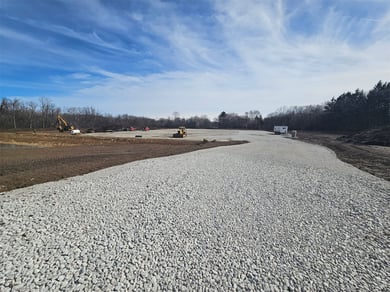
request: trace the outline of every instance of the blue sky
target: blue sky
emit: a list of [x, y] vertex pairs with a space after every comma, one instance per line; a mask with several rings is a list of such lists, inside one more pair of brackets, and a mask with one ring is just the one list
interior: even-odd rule
[[28, 101], [46, 97], [61, 108], [92, 106], [102, 113], [119, 114], [130, 114], [155, 118], [171, 116], [173, 112], [179, 112], [182, 117], [207, 114], [210, 119], [216, 117], [221, 111], [243, 113], [250, 110], [259, 110], [264, 116], [283, 106], [319, 104], [346, 91], [358, 88], [369, 90], [380, 80], [390, 81], [390, 1], [386, 0], [284, 0], [137, 0], [0, 0], [0, 97], [18, 98]]

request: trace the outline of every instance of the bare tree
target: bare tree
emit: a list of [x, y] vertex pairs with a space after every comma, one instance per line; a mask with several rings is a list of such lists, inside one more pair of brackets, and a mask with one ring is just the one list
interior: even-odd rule
[[45, 97], [41, 97], [39, 100], [40, 104], [41, 115], [42, 121], [42, 128], [44, 128], [48, 126], [49, 116], [52, 112], [53, 107], [54, 109], [54, 105], [51, 101], [51, 100]]
[[28, 109], [29, 127], [30, 129], [34, 128], [34, 121], [36, 113], [36, 110], [38, 106], [35, 102], [31, 101], [27, 103]]
[[16, 119], [16, 115], [17, 111], [19, 111], [21, 104], [20, 100], [16, 98], [14, 98], [11, 103], [11, 107], [13, 120], [13, 125], [15, 129], [17, 128]]
[[49, 101], [48, 99], [44, 97], [40, 97], [39, 100], [40, 104], [41, 118], [42, 124], [42, 128], [45, 128], [46, 124], [47, 117], [48, 115], [48, 108], [47, 103], [48, 105]]
[[3, 97], [0, 106], [0, 126], [1, 124], [2, 128], [6, 128], [10, 127], [11, 118], [10, 111], [10, 107], [11, 101], [7, 98]]

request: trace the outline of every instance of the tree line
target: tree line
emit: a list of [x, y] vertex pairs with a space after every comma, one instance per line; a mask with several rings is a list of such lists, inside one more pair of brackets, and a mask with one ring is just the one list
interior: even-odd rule
[[115, 130], [120, 128], [132, 126], [135, 127], [155, 126], [155, 120], [143, 117], [138, 117], [127, 115], [120, 115], [115, 117], [111, 115], [106, 115], [100, 114], [97, 110], [92, 107], [72, 107], [62, 110], [58, 107], [48, 98], [43, 97], [37, 102], [30, 101], [24, 102], [17, 98], [2, 98], [0, 106], [0, 128], [5, 129], [42, 129], [55, 128], [57, 123], [57, 116], [60, 115], [68, 122], [78, 128], [86, 129], [90, 128], [103, 130]]
[[346, 92], [322, 105], [317, 105], [283, 108], [274, 113], [270, 114], [264, 121], [264, 129], [271, 130], [274, 125], [287, 125], [290, 129], [303, 130], [338, 131], [359, 131], [371, 128], [381, 127], [390, 125], [390, 83], [379, 81], [367, 94], [363, 91], [358, 89], [353, 92]]
[[357, 131], [365, 129], [390, 125], [390, 83], [379, 81], [367, 94], [358, 88], [355, 92], [347, 92], [321, 105], [298, 106], [280, 109], [264, 118], [258, 110], [251, 110], [242, 115], [223, 111], [212, 121], [206, 116], [195, 116], [185, 119], [180, 117], [178, 112], [173, 112], [173, 117], [157, 119], [135, 116], [126, 114], [115, 116], [100, 113], [92, 107], [72, 107], [62, 110], [49, 99], [44, 97], [39, 98], [38, 102], [24, 102], [17, 98], [2, 98], [0, 106], [0, 128], [5, 129], [27, 128], [31, 129], [48, 128], [55, 128], [57, 115], [61, 114], [64, 119], [79, 128], [84, 129], [92, 128], [99, 131], [127, 129], [133, 127], [140, 129], [145, 127], [154, 128], [176, 128], [180, 126], [185, 126], [189, 128], [253, 129], [272, 130], [274, 125], [287, 125], [290, 129], [303, 130], [344, 131]]
[[2, 98], [0, 106], [0, 128], [5, 129], [39, 129], [56, 128], [57, 116], [59, 115], [68, 122], [78, 128], [85, 129], [93, 129], [97, 131], [118, 130], [124, 130], [133, 127], [137, 129], [142, 129], [146, 127], [152, 128], [176, 128], [183, 126], [190, 128], [233, 128], [260, 129], [263, 121], [260, 112], [256, 110], [252, 110], [246, 113], [242, 116], [234, 113], [222, 113], [219, 118], [212, 121], [205, 115], [186, 118], [181, 118], [179, 112], [174, 112], [172, 117], [155, 119], [130, 115], [126, 114], [114, 116], [107, 114], [100, 114], [97, 110], [92, 107], [71, 107], [62, 110], [58, 107], [48, 98], [42, 97], [36, 102], [31, 101], [24, 102], [17, 98]]

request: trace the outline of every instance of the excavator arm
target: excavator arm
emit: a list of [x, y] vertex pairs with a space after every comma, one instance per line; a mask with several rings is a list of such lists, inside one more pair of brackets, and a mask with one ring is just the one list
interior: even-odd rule
[[74, 126], [71, 125], [64, 119], [59, 115], [57, 117], [57, 129], [61, 132], [66, 131], [70, 131], [74, 129]]

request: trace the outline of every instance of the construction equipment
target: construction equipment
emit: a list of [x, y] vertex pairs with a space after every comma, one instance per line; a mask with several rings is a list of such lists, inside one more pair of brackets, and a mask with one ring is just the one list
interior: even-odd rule
[[182, 126], [183, 127], [179, 127], [178, 131], [176, 131], [178, 132], [173, 134], [173, 138], [182, 138], [186, 136], [187, 136], [187, 132], [186, 128]]
[[70, 124], [64, 119], [59, 115], [57, 115], [57, 121], [56, 126], [59, 131], [59, 132], [70, 131], [74, 130], [75, 128], [74, 126]]

